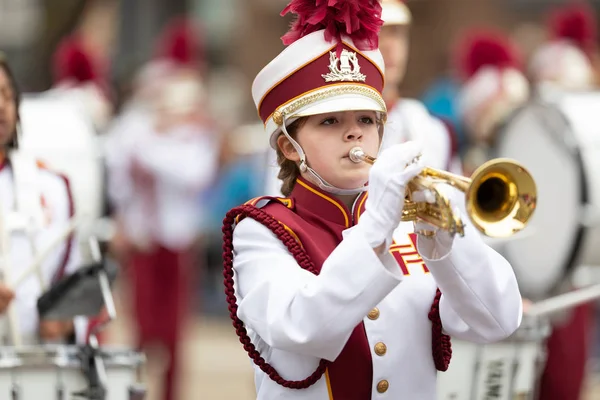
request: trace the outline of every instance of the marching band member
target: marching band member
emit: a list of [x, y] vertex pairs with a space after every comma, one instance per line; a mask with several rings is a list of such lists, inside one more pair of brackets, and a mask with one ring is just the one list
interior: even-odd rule
[[[592, 60], [596, 50], [596, 36], [597, 26], [594, 9], [585, 3], [577, 3], [555, 8], [548, 13], [548, 28], [550, 41], [542, 45], [532, 56], [529, 67], [535, 94], [543, 100], [551, 102], [560, 97], [561, 92], [592, 90], [597, 84]], [[583, 391], [589, 355], [590, 341], [594, 325], [593, 305], [589, 303], [577, 307], [552, 320], [552, 332], [546, 343], [547, 359], [541, 379], [538, 399], [546, 400], [559, 400], [578, 399]], [[560, 285], [562, 291], [574, 290], [575, 286], [571, 280]]]
[[82, 107], [82, 111], [91, 119], [97, 131], [102, 132], [110, 121], [113, 111], [110, 89], [108, 82], [108, 73], [99, 56], [94, 54], [85, 47], [83, 40], [79, 35], [72, 35], [61, 40], [53, 56], [53, 67], [54, 82], [52, 87], [46, 94], [50, 96], [60, 96], [64, 98], [71, 98], [76, 106]]
[[[285, 198], [261, 197], [229, 212], [224, 221], [225, 286], [230, 313], [240, 340], [254, 362], [257, 399], [363, 399], [380, 398], [435, 400], [437, 370], [446, 370], [451, 353], [449, 336], [484, 343], [500, 340], [512, 334], [520, 324], [522, 311], [521, 297], [510, 263], [486, 245], [474, 227], [468, 224], [464, 237], [457, 237], [424, 223], [400, 223], [407, 183], [423, 169], [419, 143], [411, 142], [393, 145], [382, 151], [374, 166], [350, 159], [349, 151], [357, 145], [370, 155], [378, 154], [387, 110], [382, 94], [384, 83], [384, 61], [378, 48], [381, 8], [379, 0], [317, 2], [305, 0], [293, 0], [281, 14], [294, 13], [298, 17], [282, 41], [288, 46], [257, 75], [252, 90], [254, 101], [280, 165]], [[457, 206], [464, 204], [464, 196], [447, 186], [448, 193]], [[423, 192], [414, 194], [425, 200], [431, 193]]]
[[388, 117], [382, 149], [394, 144], [409, 141], [421, 141], [424, 148], [424, 162], [432, 167], [460, 174], [462, 171], [452, 144], [452, 137], [453, 133], [446, 124], [431, 115], [419, 100], [401, 97], [400, 86], [405, 76], [409, 54], [409, 33], [412, 17], [410, 11], [403, 0], [382, 0], [382, 19], [384, 23], [380, 33], [379, 46], [385, 62], [386, 87], [383, 94], [388, 110]]
[[[86, 318], [77, 318], [73, 321], [61, 321], [39, 320], [36, 304], [38, 298], [51, 283], [76, 269], [81, 261], [73, 232], [54, 245], [70, 224], [75, 211], [68, 179], [40, 165], [33, 159], [19, 151], [19, 113], [20, 95], [12, 73], [5, 59], [0, 62], [0, 244], [0, 269], [4, 278], [0, 286], [0, 314], [11, 319], [10, 307], [14, 307], [13, 331], [17, 336], [12, 338], [23, 344], [34, 344], [40, 341], [63, 341], [75, 338], [78, 343], [83, 343], [87, 340], [88, 322]], [[19, 279], [34, 261], [37, 252], [45, 251], [50, 245], [54, 247], [42, 264], [39, 275], [35, 273], [23, 280]], [[11, 287], [11, 282], [22, 282], [16, 287]], [[7, 345], [17, 345], [13, 342]]]
[[206, 107], [203, 82], [196, 69], [194, 49], [180, 52], [182, 46], [193, 45], [195, 32], [188, 25], [176, 20], [176, 29], [168, 29], [166, 35], [170, 39], [160, 44], [170, 46], [162, 56], [167, 66], [152, 91], [154, 95], [149, 104], [149, 112], [136, 118], [136, 123], [125, 122], [120, 128], [128, 131], [113, 132], [117, 139], [108, 144], [109, 194], [115, 211], [118, 230], [112, 242], [112, 250], [125, 268], [128, 283], [132, 285], [133, 311], [137, 334], [137, 346], [146, 350], [150, 360], [155, 358], [154, 346], [158, 346], [168, 354], [162, 380], [162, 400], [175, 400], [180, 366], [180, 343], [190, 309], [196, 257], [196, 244], [201, 216], [198, 201], [201, 192], [215, 175], [217, 151], [213, 151], [215, 136], [211, 127], [207, 126], [204, 111]]
[[461, 117], [470, 140], [470, 145], [463, 159], [465, 172], [468, 177], [478, 167], [492, 157], [490, 151], [493, 144], [498, 130], [515, 109], [524, 104], [529, 99], [529, 84], [525, 76], [521, 71], [521, 62], [516, 46], [501, 32], [490, 30], [474, 30], [466, 33], [458, 45], [457, 68], [463, 81], [459, 96], [459, 106]]
[[594, 59], [597, 55], [595, 10], [589, 4], [582, 2], [575, 3], [553, 9], [548, 13], [547, 28], [549, 37], [547, 42], [534, 52], [529, 63], [529, 73], [535, 89], [540, 95], [551, 96], [553, 90], [588, 90], [594, 88], [598, 83], [595, 70]]
[[[380, 149], [384, 149], [391, 145], [408, 141], [420, 141], [424, 149], [425, 164], [436, 168], [462, 174], [462, 167], [458, 156], [454, 151], [452, 144], [452, 127], [431, 115], [419, 100], [402, 97], [400, 91], [400, 86], [406, 74], [409, 52], [409, 31], [413, 16], [403, 0], [382, 0], [382, 16], [383, 24], [379, 36], [379, 47], [384, 59], [386, 87], [383, 96], [389, 111], [386, 126], [386, 133]], [[265, 193], [277, 196], [281, 195], [279, 189], [282, 183], [277, 177], [278, 170], [275, 155], [271, 154], [268, 164]]]

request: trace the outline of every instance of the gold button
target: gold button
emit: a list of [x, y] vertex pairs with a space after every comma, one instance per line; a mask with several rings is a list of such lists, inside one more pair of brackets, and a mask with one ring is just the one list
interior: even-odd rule
[[375, 320], [379, 318], [380, 313], [378, 309], [378, 308], [374, 307], [368, 314], [368, 318], [372, 320]]
[[389, 386], [389, 382], [386, 380], [382, 380], [378, 382], [377, 387], [377, 391], [380, 393], [384, 393], [388, 390]]
[[384, 343], [380, 342], [377, 342], [374, 348], [375, 352], [378, 356], [382, 356], [386, 353], [387, 349], [386, 345]]

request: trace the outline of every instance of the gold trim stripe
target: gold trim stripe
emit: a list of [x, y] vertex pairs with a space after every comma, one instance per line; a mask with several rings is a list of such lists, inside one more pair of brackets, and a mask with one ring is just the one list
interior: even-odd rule
[[345, 221], [345, 227], [348, 228], [349, 226], [349, 219], [348, 215], [345, 210], [338, 202], [331, 198], [317, 191], [310, 187], [300, 180], [297, 180], [296, 183], [299, 184], [308, 190], [335, 205], [342, 213], [344, 217]]

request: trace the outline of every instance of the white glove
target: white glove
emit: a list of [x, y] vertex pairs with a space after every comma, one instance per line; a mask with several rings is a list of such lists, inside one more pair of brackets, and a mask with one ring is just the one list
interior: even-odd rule
[[365, 206], [366, 212], [360, 219], [357, 225], [361, 229], [372, 248], [376, 248], [385, 243], [385, 249], [389, 248], [392, 240], [392, 233], [400, 223], [404, 204], [406, 184], [423, 170], [424, 166], [421, 160], [416, 158], [421, 154], [422, 149], [420, 145], [415, 142], [407, 142], [389, 147], [382, 152], [371, 169], [369, 174], [368, 195]]
[[[438, 260], [446, 256], [452, 249], [454, 238], [450, 233], [437, 227], [423, 221], [419, 220], [414, 223], [414, 231], [418, 234], [417, 249], [420, 255], [426, 260]], [[435, 195], [428, 189], [423, 191], [417, 191], [413, 193], [413, 201], [418, 202], [422, 202], [435, 203]], [[453, 212], [460, 214], [458, 207], [454, 207]]]

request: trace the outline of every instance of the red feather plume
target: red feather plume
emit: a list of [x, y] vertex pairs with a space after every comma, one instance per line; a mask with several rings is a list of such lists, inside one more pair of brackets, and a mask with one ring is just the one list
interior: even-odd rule
[[597, 23], [594, 17], [595, 13], [594, 9], [588, 4], [583, 2], [578, 2], [559, 8], [554, 9], [549, 15], [547, 23], [550, 34], [552, 39], [568, 39], [581, 49], [588, 54], [594, 51], [596, 45]]
[[[281, 17], [291, 13], [297, 15], [289, 30], [281, 39], [285, 45], [289, 45], [301, 38], [316, 31], [325, 30], [325, 39], [332, 42], [336, 40], [339, 45], [343, 34], [351, 38], [358, 49], [363, 51], [377, 49], [379, 32], [382, 25], [380, 0], [292, 0], [281, 13]], [[340, 46], [337, 51], [342, 51]]]
[[457, 53], [456, 66], [461, 77], [466, 80], [474, 75], [481, 68], [485, 66], [494, 66], [498, 68], [511, 68], [521, 69], [521, 59], [517, 48], [501, 33], [487, 30], [477, 31], [469, 32], [459, 44]]
[[194, 64], [203, 58], [203, 44], [201, 40], [201, 33], [198, 26], [188, 19], [183, 17], [176, 18], [170, 22], [159, 39], [156, 54], [157, 57], [167, 59], [181, 65], [190, 65]]
[[92, 81], [96, 81], [99, 77], [92, 59], [84, 49], [80, 41], [77, 37], [69, 37], [60, 42], [54, 56], [54, 78], [55, 82], [59, 82], [69, 80], [79, 83], [83, 83]]

